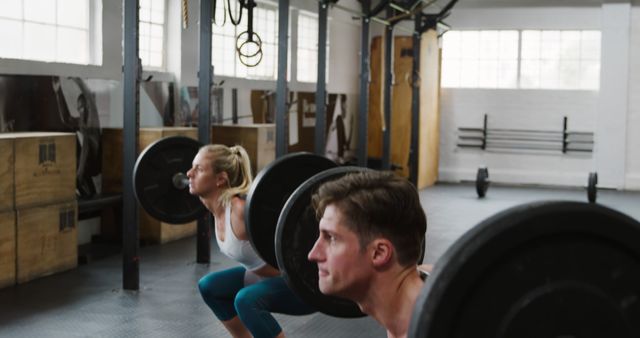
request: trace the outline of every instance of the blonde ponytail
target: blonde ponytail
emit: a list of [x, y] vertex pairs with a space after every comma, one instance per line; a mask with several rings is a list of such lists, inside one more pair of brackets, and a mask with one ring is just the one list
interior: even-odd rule
[[244, 148], [239, 145], [228, 147], [224, 145], [215, 144], [203, 146], [200, 150], [213, 155], [213, 159], [211, 165], [214, 173], [226, 172], [228, 177], [228, 187], [224, 190], [220, 196], [220, 201], [225, 207], [229, 205], [233, 197], [237, 195], [246, 194], [249, 190], [252, 183], [252, 176], [249, 156]]

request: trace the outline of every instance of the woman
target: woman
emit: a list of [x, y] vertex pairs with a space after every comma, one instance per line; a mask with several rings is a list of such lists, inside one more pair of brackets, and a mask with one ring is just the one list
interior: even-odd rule
[[243, 197], [249, 190], [252, 180], [249, 158], [245, 149], [240, 146], [208, 145], [201, 148], [193, 160], [192, 168], [187, 172], [190, 193], [199, 197], [201, 201], [213, 215], [215, 220], [215, 234], [220, 251], [240, 264], [240, 266], [225, 270], [211, 273], [200, 280], [198, 286], [205, 303], [209, 306], [233, 337], [285, 337], [281, 328], [270, 312], [297, 315], [314, 313], [313, 309], [298, 299], [285, 283], [278, 270], [262, 260], [253, 249], [248, 239], [244, 218], [245, 201]]

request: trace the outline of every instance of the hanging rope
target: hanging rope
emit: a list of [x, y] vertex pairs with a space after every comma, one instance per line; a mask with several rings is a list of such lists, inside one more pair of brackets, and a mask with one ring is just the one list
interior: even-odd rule
[[188, 27], [188, 0], [182, 0], [182, 27], [183, 29], [187, 29]]

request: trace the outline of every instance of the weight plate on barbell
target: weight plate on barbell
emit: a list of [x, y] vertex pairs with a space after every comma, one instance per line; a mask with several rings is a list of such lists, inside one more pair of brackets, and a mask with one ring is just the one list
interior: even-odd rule
[[303, 152], [288, 154], [277, 159], [261, 170], [256, 177], [248, 193], [245, 208], [245, 220], [247, 232], [253, 247], [262, 259], [274, 267], [278, 267], [276, 257], [274, 242], [274, 238], [279, 215], [288, 198], [298, 186], [309, 178], [318, 173], [337, 166], [333, 161], [321, 156]]
[[416, 302], [409, 330], [409, 337], [428, 337], [432, 338], [455, 337], [503, 338], [512, 337], [640, 337], [640, 246], [640, 224], [630, 217], [600, 205], [575, 202], [538, 202], [509, 209], [489, 218], [470, 230], [452, 245], [438, 261]]
[[485, 197], [487, 191], [489, 186], [489, 177], [488, 168], [484, 167], [483, 168], [479, 168], [477, 172], [476, 185], [476, 190], [479, 197], [481, 198]]
[[597, 194], [597, 189], [598, 177], [596, 172], [591, 172], [590, 174], [589, 172], [587, 191], [588, 200], [591, 204], [596, 202]]
[[133, 182], [135, 197], [146, 212], [153, 217], [161, 221], [174, 224], [187, 223], [205, 215], [207, 211], [199, 198], [189, 193], [188, 186], [181, 189], [174, 184], [174, 176], [178, 173], [185, 174], [192, 166], [192, 162], [202, 144], [197, 141], [183, 136], [174, 136], [161, 139], [149, 145], [140, 155], [135, 163], [133, 175]]
[[[308, 255], [319, 235], [319, 224], [311, 203], [311, 197], [320, 185], [326, 182], [337, 179], [345, 175], [370, 170], [360, 167], [339, 167], [323, 171], [310, 178], [299, 186], [291, 195], [284, 206], [279, 218], [276, 230], [275, 243], [278, 265], [288, 285], [303, 301], [324, 313], [332, 316], [349, 318], [365, 316], [355, 303], [342, 298], [322, 294], [319, 289], [317, 264], [308, 260]], [[420, 263], [424, 257], [425, 243], [423, 239], [420, 257]]]

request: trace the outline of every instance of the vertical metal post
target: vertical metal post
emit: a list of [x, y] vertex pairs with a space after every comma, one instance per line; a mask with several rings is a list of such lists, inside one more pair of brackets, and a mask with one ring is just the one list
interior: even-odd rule
[[563, 131], [562, 152], [565, 153], [567, 152], [568, 144], [568, 134], [567, 130], [568, 120], [567, 116], [564, 116], [563, 121]]
[[279, 11], [278, 44], [278, 68], [275, 123], [276, 131], [276, 159], [286, 154], [287, 150], [287, 140], [286, 135], [287, 129], [286, 118], [288, 113], [287, 104], [287, 80], [286, 76], [287, 72], [288, 44], [289, 4], [289, 0], [279, 0], [278, 13]]
[[358, 136], [357, 155], [358, 165], [362, 167], [367, 167], [367, 162], [368, 156], [367, 152], [368, 148], [368, 113], [369, 87], [370, 65], [369, 25], [371, 20], [367, 17], [370, 11], [370, 0], [361, 0], [362, 10], [365, 15], [362, 19], [361, 46], [361, 57], [360, 68], [361, 72], [360, 79], [360, 88]]
[[[384, 103], [383, 108], [384, 122], [383, 139], [382, 170], [391, 170], [390, 151], [391, 110], [392, 104], [393, 69], [393, 38], [393, 25], [388, 25], [385, 29], [385, 46], [384, 61], [385, 65], [384, 88]], [[393, 10], [389, 8], [387, 10], [387, 16], [389, 17], [393, 15]]]
[[141, 66], [138, 55], [138, 0], [125, 0], [124, 5], [123, 46], [124, 50], [123, 85], [124, 92], [123, 123], [123, 171], [122, 175], [123, 187], [123, 290], [139, 290], [139, 222], [138, 209], [133, 190], [133, 171], [138, 151], [139, 111], [139, 83], [141, 75]]
[[420, 117], [420, 61], [421, 25], [422, 19], [419, 13], [415, 15], [414, 21], [413, 44], [412, 81], [412, 102], [411, 137], [409, 165], [410, 166], [409, 179], [416, 187], [418, 183], [418, 163], [419, 157]]
[[232, 91], [232, 124], [236, 125], [237, 123], [238, 125], [238, 105], [237, 88], [233, 88]]
[[[200, 15], [199, 22], [200, 26], [199, 43], [199, 69], [198, 104], [199, 108], [198, 117], [198, 139], [203, 144], [209, 144], [211, 139], [210, 135], [211, 129], [210, 97], [213, 72], [213, 68], [211, 62], [211, 40], [212, 36], [211, 29], [212, 24], [211, 19], [211, 0], [200, 0]], [[207, 215], [199, 219], [197, 223], [197, 263], [210, 263], [211, 218], [209, 212]]]
[[315, 137], [315, 153], [318, 155], [323, 155], [326, 141], [325, 139], [326, 127], [326, 62], [327, 24], [328, 4], [324, 1], [318, 2], [319, 8], [318, 42], [317, 77], [317, 89], [315, 94], [316, 114]]

